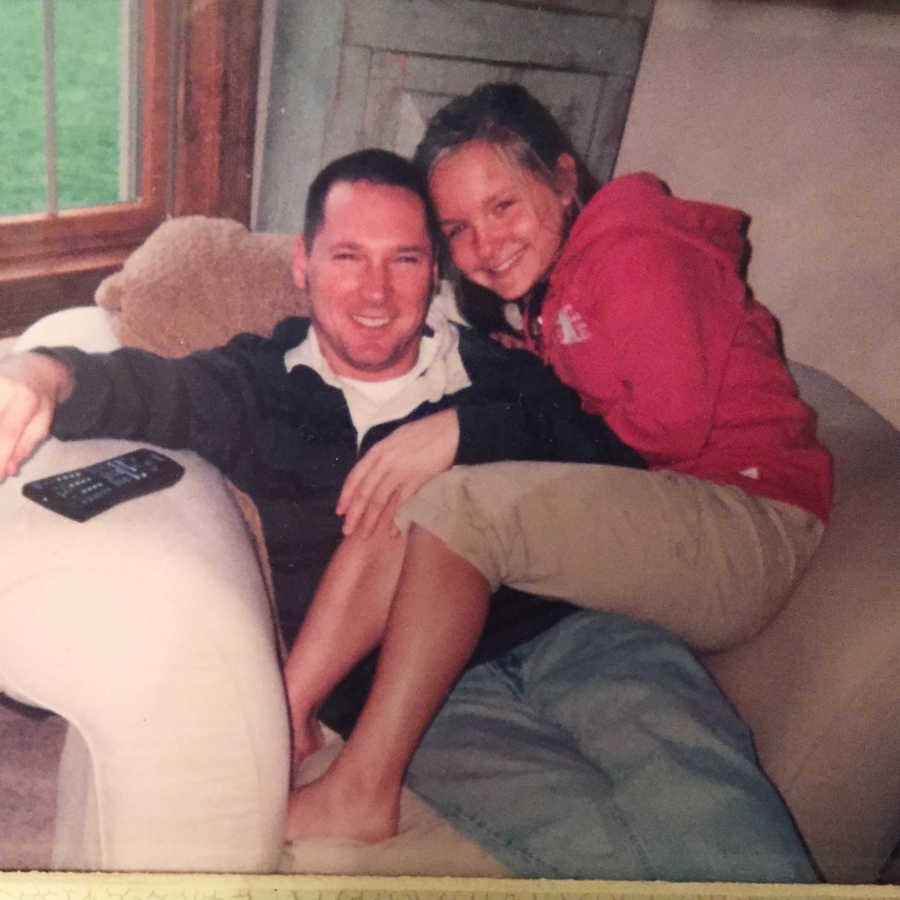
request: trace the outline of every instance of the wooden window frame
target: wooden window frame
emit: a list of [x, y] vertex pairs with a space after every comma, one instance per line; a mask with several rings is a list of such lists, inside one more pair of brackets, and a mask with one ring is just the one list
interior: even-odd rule
[[135, 202], [0, 218], [0, 335], [17, 333], [41, 316], [56, 309], [90, 303], [95, 285], [120, 264], [166, 216], [194, 214], [226, 216], [249, 224], [257, 78], [262, 0], [144, 0], [144, 21], [141, 195]]

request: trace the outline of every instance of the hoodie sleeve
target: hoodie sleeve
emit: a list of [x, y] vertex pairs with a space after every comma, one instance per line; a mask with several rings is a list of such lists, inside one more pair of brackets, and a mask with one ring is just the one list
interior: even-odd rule
[[559, 315], [579, 315], [585, 340], [568, 343], [558, 337], [550, 352], [550, 361], [564, 381], [577, 387], [588, 409], [601, 412], [616, 433], [653, 463], [662, 464], [696, 455], [708, 439], [730, 346], [742, 315], [744, 287], [737, 274], [715, 255], [668, 234], [627, 234], [599, 254], [584, 254], [566, 274], [565, 296], [577, 298], [576, 303], [564, 306]]

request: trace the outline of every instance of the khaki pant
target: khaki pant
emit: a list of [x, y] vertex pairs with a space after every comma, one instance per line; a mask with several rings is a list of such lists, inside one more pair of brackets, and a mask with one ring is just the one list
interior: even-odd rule
[[748, 494], [738, 488], [666, 471], [651, 472], [601, 465], [559, 463], [507, 462], [473, 466], [459, 466], [433, 480], [399, 510], [398, 524], [415, 523], [440, 537], [448, 546], [478, 568], [494, 588], [502, 583], [535, 594], [564, 599], [583, 607], [614, 612], [660, 624], [701, 650], [720, 649], [749, 638], [780, 610], [820, 540], [823, 526], [819, 519], [794, 506]]

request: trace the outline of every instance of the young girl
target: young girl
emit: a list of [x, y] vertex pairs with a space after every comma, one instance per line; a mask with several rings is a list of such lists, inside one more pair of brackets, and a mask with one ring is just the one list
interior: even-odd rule
[[[321, 780], [291, 796], [288, 835], [329, 833], [374, 840], [395, 832], [402, 775], [419, 738], [471, 652], [493, 591], [501, 584], [661, 624], [701, 650], [720, 649], [747, 639], [778, 613], [821, 537], [831, 500], [831, 457], [815, 438], [815, 414], [800, 401], [779, 349], [774, 319], [751, 295], [742, 277], [748, 252], [742, 212], [674, 198], [656, 177], [644, 173], [616, 178], [598, 191], [551, 114], [520, 86], [494, 83], [439, 110], [418, 149], [458, 281], [463, 310], [474, 323], [537, 354], [580, 393], [585, 410], [602, 415], [624, 441], [642, 452], [652, 471], [555, 463], [501, 463], [449, 470], [405, 465], [406, 437], [400, 432], [369, 452], [349, 478], [338, 509], [352, 538], [339, 551], [344, 574], [331, 600], [323, 587], [322, 609], [346, 610], [374, 601], [368, 576], [376, 559], [393, 559], [381, 579], [382, 592], [400, 578], [386, 622], [379, 667], [368, 703], [340, 756]], [[297, 646], [286, 670], [299, 756], [315, 746], [314, 713], [335, 677], [305, 666]], [[396, 521], [410, 529], [401, 565], [366, 537], [387, 502], [403, 502]], [[375, 539], [401, 544], [381, 528]]]

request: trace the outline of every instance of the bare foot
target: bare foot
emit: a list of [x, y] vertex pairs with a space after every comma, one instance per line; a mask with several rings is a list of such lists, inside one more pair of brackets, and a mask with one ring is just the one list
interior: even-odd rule
[[293, 730], [293, 742], [294, 756], [301, 759], [314, 753], [321, 749], [325, 743], [325, 736], [321, 724], [314, 715], [298, 723]]
[[306, 717], [295, 725], [292, 735], [292, 771], [295, 778], [302, 763], [305, 758], [319, 751], [325, 745], [325, 736], [321, 725], [314, 715]]
[[374, 791], [369, 786], [349, 785], [336, 776], [333, 767], [318, 779], [291, 793], [288, 806], [286, 840], [290, 841], [302, 837], [341, 837], [368, 843], [374, 843], [396, 835], [399, 826], [400, 788]]

